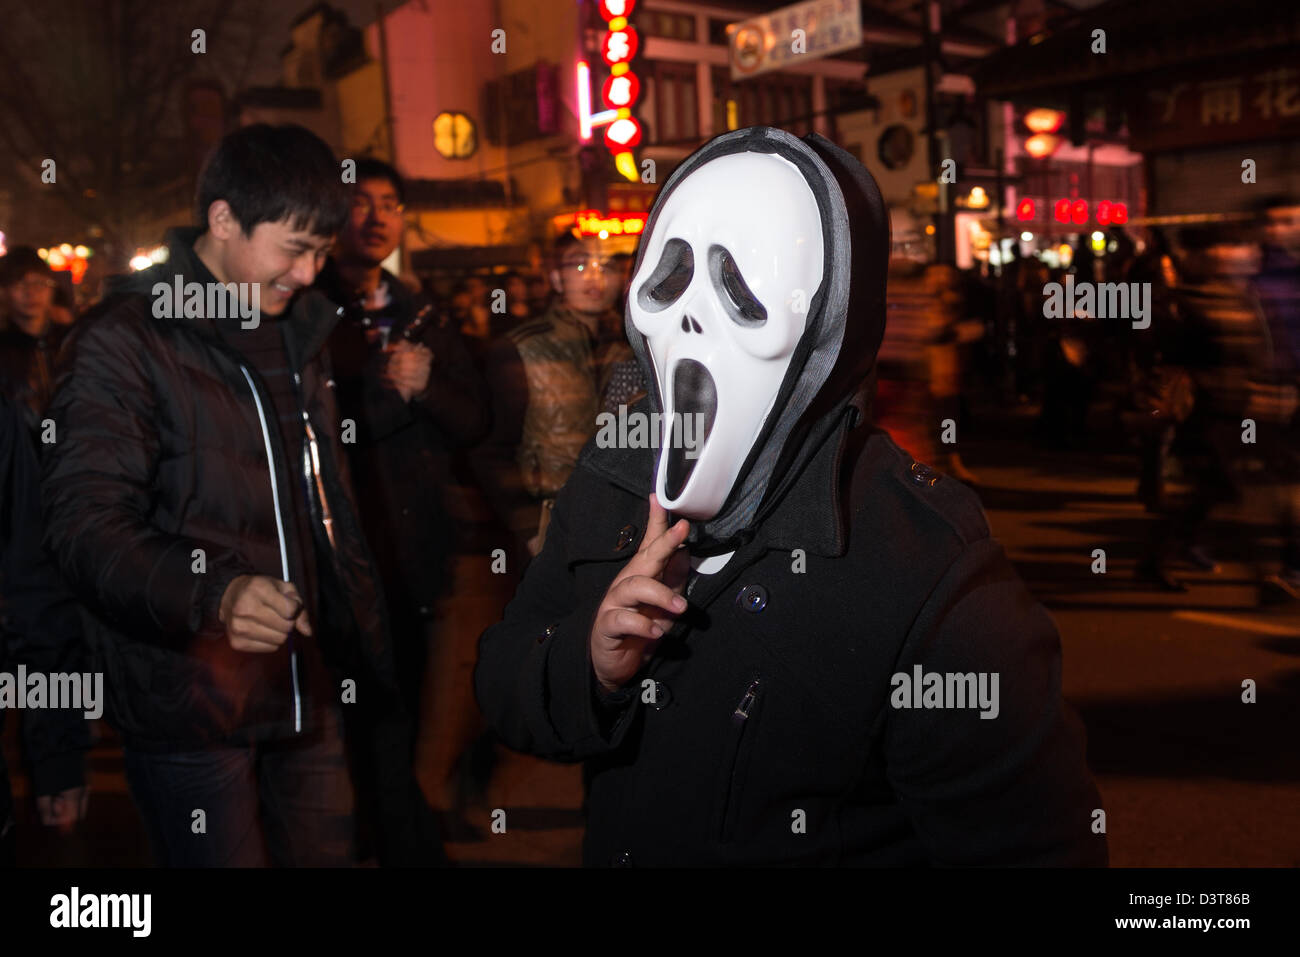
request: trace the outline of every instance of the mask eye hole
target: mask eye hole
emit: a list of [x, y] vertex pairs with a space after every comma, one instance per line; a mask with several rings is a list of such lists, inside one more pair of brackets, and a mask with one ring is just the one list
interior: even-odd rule
[[677, 300], [687, 289], [694, 274], [694, 261], [693, 252], [689, 244], [683, 240], [674, 238], [666, 243], [659, 263], [652, 274], [641, 287], [637, 295], [638, 302], [641, 308], [649, 312], [661, 311]]
[[762, 326], [767, 320], [766, 309], [757, 299], [746, 284], [734, 259], [724, 247], [714, 245], [709, 250], [710, 272], [715, 285], [724, 292], [722, 299], [732, 320], [743, 327], [752, 328]]

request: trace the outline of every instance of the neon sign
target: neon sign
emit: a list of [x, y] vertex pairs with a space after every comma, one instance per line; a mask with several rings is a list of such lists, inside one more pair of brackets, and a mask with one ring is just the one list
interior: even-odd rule
[[574, 222], [580, 234], [605, 238], [611, 236], [640, 234], [644, 229], [648, 213], [628, 213], [606, 216], [595, 210], [584, 210], [577, 213]]
[[616, 168], [628, 180], [635, 181], [639, 178], [632, 150], [640, 143], [642, 134], [641, 124], [632, 114], [632, 108], [640, 96], [640, 80], [629, 67], [639, 48], [639, 33], [627, 21], [636, 0], [600, 0], [599, 10], [609, 29], [600, 42], [601, 56], [611, 73], [602, 87], [601, 96], [606, 109], [598, 113], [591, 113], [590, 65], [584, 60], [577, 63], [577, 100], [580, 138], [585, 142], [590, 140], [595, 126], [605, 126], [604, 143], [614, 156]]

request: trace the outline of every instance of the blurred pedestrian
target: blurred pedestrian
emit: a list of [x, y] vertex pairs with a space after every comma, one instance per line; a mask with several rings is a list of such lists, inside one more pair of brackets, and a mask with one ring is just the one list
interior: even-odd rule
[[575, 466], [579, 452], [595, 431], [600, 404], [597, 356], [615, 322], [610, 310], [620, 288], [594, 238], [581, 239], [566, 232], [555, 242], [551, 278], [557, 298], [544, 315], [511, 331], [504, 339], [494, 343], [488, 361], [488, 378], [493, 400], [493, 431], [478, 453], [478, 467], [489, 490], [489, 496], [522, 547], [521, 559], [538, 553], [555, 496]]
[[1266, 462], [1277, 490], [1277, 510], [1283, 545], [1281, 569], [1263, 580], [1264, 599], [1300, 600], [1300, 203], [1293, 196], [1268, 197], [1259, 204], [1262, 262], [1254, 287], [1266, 319], [1273, 363], [1273, 376], [1260, 384], [1255, 410], [1263, 421], [1260, 429], [1265, 432], [1261, 446], [1266, 453]]
[[27, 429], [35, 436], [53, 390], [53, 370], [55, 358], [68, 330], [68, 326], [55, 321], [57, 310], [54, 304], [56, 281], [47, 265], [31, 247], [19, 246], [0, 259], [0, 288], [4, 314], [0, 327], [0, 392], [21, 403]]
[[1172, 451], [1184, 464], [1193, 488], [1187, 500], [1176, 504], [1156, 526], [1136, 570], [1137, 578], [1172, 592], [1187, 591], [1187, 586], [1168, 571], [1168, 562], [1177, 555], [1201, 570], [1217, 572], [1221, 567], [1205, 535], [1206, 520], [1216, 506], [1242, 501], [1242, 489], [1236, 474], [1247, 451], [1241, 440], [1242, 423], [1251, 405], [1251, 378], [1271, 367], [1265, 323], [1250, 290], [1249, 279], [1258, 268], [1258, 249], [1246, 238], [1222, 226], [1185, 229], [1179, 236], [1183, 252], [1183, 277], [1176, 294], [1178, 322], [1177, 343], [1164, 353], [1165, 359], [1188, 370], [1195, 390], [1191, 412], [1175, 433]]
[[1177, 363], [1181, 325], [1175, 292], [1179, 280], [1171, 249], [1163, 231], [1154, 229], [1143, 253], [1134, 260], [1128, 274], [1131, 282], [1151, 284], [1151, 322], [1147, 329], [1130, 331], [1129, 365], [1131, 408], [1124, 417], [1139, 444], [1139, 472], [1136, 496], [1149, 512], [1162, 512], [1167, 505], [1165, 475], [1176, 430], [1190, 415], [1194, 401], [1193, 383], [1189, 371]]
[[[450, 453], [481, 439], [488, 429], [488, 399], [465, 343], [444, 314], [381, 266], [401, 242], [405, 184], [397, 170], [379, 159], [358, 159], [349, 216], [315, 286], [344, 309], [328, 343], [341, 417], [357, 424], [355, 440], [346, 446], [364, 528], [380, 574], [391, 625], [397, 676], [406, 707], [399, 712], [358, 703], [349, 726], [361, 770], [357, 776], [364, 808], [378, 820], [379, 858], [384, 864], [434, 864], [444, 860], [439, 830], [413, 774], [412, 763], [421, 714], [421, 691], [438, 602], [450, 590], [455, 536], [446, 500]], [[375, 792], [376, 779], [387, 789]]]
[[[29, 675], [42, 674], [53, 686], [55, 675], [79, 675], [87, 672], [79, 610], [43, 548], [39, 492], [39, 470], [33, 443], [20, 405], [0, 393], [0, 673], [11, 674], [14, 667], [25, 666]], [[84, 758], [92, 742], [84, 710], [46, 707], [21, 710], [22, 752], [31, 769], [32, 785], [41, 822], [68, 834], [86, 815], [90, 795]], [[4, 760], [0, 754], [0, 869], [15, 863], [15, 827], [11, 793]], [[0, 706], [0, 729], [7, 709]]]

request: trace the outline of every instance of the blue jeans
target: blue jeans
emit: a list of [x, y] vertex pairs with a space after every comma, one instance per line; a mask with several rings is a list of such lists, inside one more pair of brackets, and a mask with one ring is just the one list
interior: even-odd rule
[[[350, 866], [355, 864], [354, 799], [337, 709], [328, 707], [313, 731], [292, 740], [180, 753], [151, 753], [124, 750], [126, 775], [158, 865], [183, 867]], [[205, 829], [199, 831], [197, 810], [202, 810]]]

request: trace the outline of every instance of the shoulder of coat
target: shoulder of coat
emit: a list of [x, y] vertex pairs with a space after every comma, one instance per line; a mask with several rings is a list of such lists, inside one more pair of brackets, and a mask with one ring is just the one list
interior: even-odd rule
[[883, 458], [884, 468], [889, 477], [900, 486], [917, 506], [938, 517], [966, 544], [990, 537], [990, 531], [984, 510], [976, 492], [968, 486], [933, 466], [915, 459], [912, 455], [895, 444], [891, 438], [881, 434], [879, 454]]
[[525, 323], [507, 332], [506, 337], [512, 342], [517, 344], [536, 336], [548, 333], [554, 328], [550, 319], [540, 318]]

